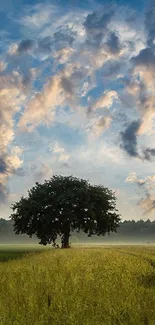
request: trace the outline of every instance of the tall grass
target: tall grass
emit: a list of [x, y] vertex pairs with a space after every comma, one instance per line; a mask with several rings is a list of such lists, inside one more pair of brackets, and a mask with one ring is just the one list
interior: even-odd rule
[[19, 260], [5, 262], [0, 264], [0, 324], [5, 325], [113, 325], [155, 325], [155, 249], [145, 247], [115, 247], [107, 248], [92, 248], [88, 249], [80, 248], [75, 248], [68, 250], [52, 250], [44, 251], [39, 254], [31, 254]]

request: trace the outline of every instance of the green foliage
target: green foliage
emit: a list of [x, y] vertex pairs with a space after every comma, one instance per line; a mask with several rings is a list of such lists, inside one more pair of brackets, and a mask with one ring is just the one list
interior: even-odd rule
[[0, 264], [0, 325], [27, 325], [31, 324], [36, 325], [79, 325], [83, 324], [90, 325], [154, 325], [155, 321], [155, 270], [153, 266], [155, 262], [155, 247], [131, 247], [124, 246], [120, 247], [70, 249], [69, 251], [49, 249], [39, 254], [30, 255], [21, 259]]
[[46, 181], [42, 184], [37, 183], [28, 193], [28, 197], [26, 198], [22, 197], [19, 202], [17, 202], [12, 205], [13, 212], [10, 216], [14, 223], [14, 229], [17, 234], [21, 233], [25, 233], [31, 237], [35, 234], [40, 240], [40, 244], [46, 245], [52, 242], [55, 247], [56, 241], [58, 235], [61, 237], [62, 247], [66, 249], [69, 245], [70, 232], [75, 230], [78, 232], [81, 230], [89, 236], [96, 235], [100, 236], [117, 230], [120, 218], [116, 208], [116, 197], [112, 191], [102, 186], [93, 186], [85, 180], [76, 178], [71, 176], [67, 177], [59, 176], [53, 176], [50, 180]]

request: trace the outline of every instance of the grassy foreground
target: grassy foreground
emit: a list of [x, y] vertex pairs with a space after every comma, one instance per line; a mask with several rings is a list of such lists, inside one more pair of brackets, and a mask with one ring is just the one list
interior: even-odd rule
[[38, 254], [34, 253], [23, 257], [24, 258], [0, 263], [0, 325], [88, 325], [155, 325], [155, 247], [113, 247], [95, 248], [73, 248], [69, 250], [46, 250]]

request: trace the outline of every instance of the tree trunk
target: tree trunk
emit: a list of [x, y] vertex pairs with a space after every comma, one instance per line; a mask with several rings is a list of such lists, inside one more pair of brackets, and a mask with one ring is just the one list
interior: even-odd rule
[[64, 234], [62, 236], [61, 244], [62, 244], [61, 248], [69, 248], [70, 247], [69, 243], [70, 231], [70, 226], [67, 226], [65, 229]]

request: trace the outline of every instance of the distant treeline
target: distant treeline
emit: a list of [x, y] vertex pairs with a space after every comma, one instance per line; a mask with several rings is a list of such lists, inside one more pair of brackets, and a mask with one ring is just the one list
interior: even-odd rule
[[[134, 241], [155, 242], [155, 221], [151, 221], [148, 219], [147, 221], [141, 220], [137, 221], [133, 220], [120, 222], [119, 227], [117, 233], [111, 233], [109, 236], [107, 235], [103, 237], [92, 236], [91, 238], [87, 237], [87, 235], [82, 232], [78, 233], [74, 232], [71, 237], [71, 242], [85, 242], [98, 241], [96, 242], [103, 241], [109, 242], [114, 241]], [[0, 243], [19, 242], [27, 243], [31, 241], [32, 242], [37, 242], [37, 240], [34, 236], [31, 240], [27, 235], [15, 235], [13, 228], [13, 222], [10, 220], [6, 220], [1, 218], [0, 221]]]

